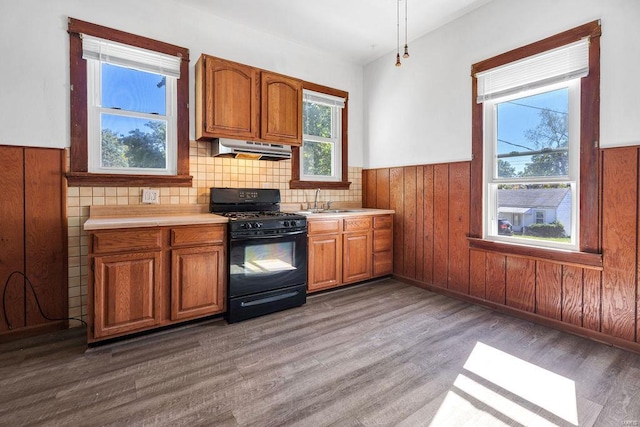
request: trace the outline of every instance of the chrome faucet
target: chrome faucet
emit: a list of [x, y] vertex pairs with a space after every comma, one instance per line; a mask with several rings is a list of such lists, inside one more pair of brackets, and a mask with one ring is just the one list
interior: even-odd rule
[[315, 190], [314, 205], [314, 210], [317, 211], [318, 209], [318, 199], [320, 195], [321, 191], [320, 188], [318, 188]]

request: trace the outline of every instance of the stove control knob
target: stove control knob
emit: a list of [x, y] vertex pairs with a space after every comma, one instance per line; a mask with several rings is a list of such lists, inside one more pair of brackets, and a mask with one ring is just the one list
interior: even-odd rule
[[290, 225], [289, 222], [290, 221], [284, 221], [283, 224], [284, 227], [288, 227]]
[[244, 228], [249, 229], [253, 228], [252, 227], [252, 224], [250, 223], [245, 223], [244, 226]]
[[263, 224], [263, 223], [258, 222], [254, 224], [254, 227], [257, 228], [261, 228]]
[[291, 226], [294, 227], [298, 225], [297, 222], [298, 221], [292, 220], [290, 223]]

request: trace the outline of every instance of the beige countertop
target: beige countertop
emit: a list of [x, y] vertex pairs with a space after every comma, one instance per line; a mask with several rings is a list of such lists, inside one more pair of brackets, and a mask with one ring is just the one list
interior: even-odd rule
[[173, 205], [169, 206], [157, 205], [137, 205], [135, 206], [91, 206], [89, 219], [84, 224], [84, 229], [88, 231], [94, 230], [147, 227], [189, 225], [216, 224], [227, 223], [228, 218], [209, 213], [207, 205]]
[[[84, 223], [84, 230], [88, 231], [110, 229], [190, 225], [215, 224], [228, 223], [228, 218], [210, 213], [207, 205], [135, 205], [133, 206], [91, 206], [89, 219]], [[326, 218], [337, 218], [354, 216], [394, 214], [394, 210], [361, 208], [349, 208], [345, 209], [338, 209], [334, 212], [322, 212], [299, 211], [295, 212], [304, 215], [311, 221]]]

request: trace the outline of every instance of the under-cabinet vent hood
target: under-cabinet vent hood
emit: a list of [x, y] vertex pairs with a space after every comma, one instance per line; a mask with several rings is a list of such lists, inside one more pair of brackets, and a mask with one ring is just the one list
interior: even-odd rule
[[217, 156], [233, 157], [239, 159], [262, 160], [282, 160], [291, 158], [291, 146], [283, 144], [278, 144], [219, 138], [212, 141], [212, 155]]

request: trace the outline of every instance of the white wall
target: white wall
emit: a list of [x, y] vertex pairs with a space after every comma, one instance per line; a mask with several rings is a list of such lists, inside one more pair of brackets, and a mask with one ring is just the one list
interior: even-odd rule
[[601, 147], [607, 147], [640, 144], [640, 86], [638, 78], [640, 66], [640, 0], [496, 0], [409, 44], [411, 57], [403, 62], [402, 68], [394, 68], [395, 52], [367, 65], [364, 72], [365, 113], [364, 126], [365, 143], [364, 166], [370, 168], [471, 160], [471, 88], [470, 67], [474, 63], [597, 19], [601, 20], [603, 34], [601, 40]]
[[[69, 146], [69, 53], [67, 29], [67, 16], [185, 47], [190, 50], [190, 100], [194, 106], [194, 65], [202, 52], [288, 75], [349, 92], [349, 165], [362, 167], [363, 139], [362, 113], [363, 109], [362, 78], [362, 67], [339, 60], [309, 48], [237, 25], [201, 11], [185, 7], [170, 0], [24, 0], [18, 1], [0, 0], [0, 49], [3, 59], [0, 63], [0, 145], [19, 145], [63, 148]], [[191, 110], [190, 135], [194, 138], [194, 111]]]

